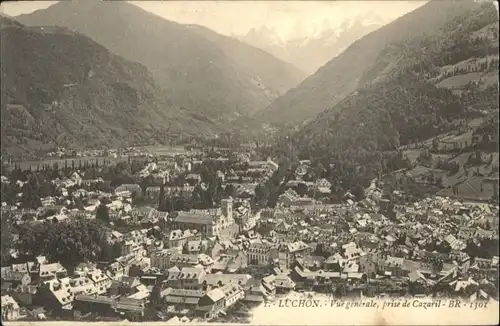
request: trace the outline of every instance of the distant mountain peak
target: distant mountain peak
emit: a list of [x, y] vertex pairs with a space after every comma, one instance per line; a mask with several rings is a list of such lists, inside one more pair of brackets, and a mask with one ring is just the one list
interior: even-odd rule
[[312, 74], [325, 63], [337, 55], [353, 42], [384, 24], [382, 19], [374, 13], [368, 13], [339, 21], [335, 21], [330, 19], [326, 19], [311, 27], [306, 36], [304, 36], [304, 26], [298, 24], [294, 27], [298, 31], [291, 35], [297, 35], [287, 38], [281, 37], [279, 33], [272, 27], [264, 25], [260, 27], [253, 28], [244, 35], [235, 36], [244, 42], [262, 49], [285, 61], [289, 62], [306, 72]]

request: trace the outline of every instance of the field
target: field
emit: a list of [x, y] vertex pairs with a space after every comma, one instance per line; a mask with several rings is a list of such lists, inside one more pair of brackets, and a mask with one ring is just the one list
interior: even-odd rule
[[[470, 177], [457, 184], [458, 196], [466, 199], [483, 201], [491, 199], [494, 193], [493, 187], [497, 185], [486, 183], [484, 182], [484, 178], [480, 177]], [[442, 196], [446, 196], [453, 197], [453, 192], [451, 188], [447, 188], [449, 189], [444, 189], [438, 192], [438, 195]]]
[[466, 84], [472, 81], [476, 81], [480, 79], [483, 74], [484, 73], [478, 72], [471, 72], [473, 73], [469, 73], [455, 76], [445, 79], [436, 85], [439, 87], [451, 89], [459, 89], [463, 88]]

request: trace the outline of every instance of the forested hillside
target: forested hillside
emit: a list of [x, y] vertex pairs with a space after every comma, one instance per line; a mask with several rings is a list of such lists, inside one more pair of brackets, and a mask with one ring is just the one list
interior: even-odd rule
[[[432, 61], [436, 58], [427, 54], [435, 49], [440, 49], [435, 53], [438, 57], [442, 51], [442, 43], [459, 44], [455, 38], [449, 39], [451, 30], [455, 29], [481, 5], [470, 1], [456, 1], [436, 0], [430, 2], [356, 41], [341, 54], [330, 61], [296, 87], [292, 89], [272, 103], [268, 108], [259, 113], [258, 118], [280, 125], [287, 124], [293, 125], [312, 120], [319, 113], [333, 107], [347, 96], [370, 81], [390, 74], [406, 66], [416, 59], [421, 63], [425, 62], [424, 57], [414, 58], [420, 54]], [[491, 3], [487, 3], [487, 15], [496, 15], [495, 6]], [[434, 49], [420, 47], [420, 42], [429, 42], [434, 44]], [[472, 33], [481, 29], [465, 24], [462, 28], [467, 28]], [[456, 34], [466, 38], [460, 29]], [[482, 24], [476, 17], [469, 19]]]
[[15, 17], [18, 21], [29, 26], [64, 26], [85, 35], [105, 47], [111, 52], [129, 60], [140, 63], [148, 68], [156, 82], [166, 96], [174, 105], [184, 107], [212, 119], [233, 119], [238, 116], [252, 113], [265, 107], [280, 95], [299, 83], [304, 77], [303, 73], [291, 65], [280, 60], [263, 51], [200, 26], [180, 24], [163, 18], [124, 1], [103, 1], [99, 0], [69, 1], [60, 2], [46, 9]]
[[47, 145], [52, 146], [78, 147], [85, 146], [113, 146], [153, 141], [158, 138], [166, 121], [172, 120], [173, 129], [179, 130], [180, 125], [192, 125], [192, 132], [201, 134], [211, 128], [210, 121], [200, 120], [170, 106], [160, 100], [159, 89], [145, 67], [112, 54], [102, 46], [86, 37], [63, 28], [43, 27], [25, 27], [14, 22], [7, 18], [2, 17], [0, 34], [2, 45], [1, 49], [2, 63], [1, 67], [2, 77], [2, 150], [18, 156], [33, 153]]
[[[455, 129], [457, 119], [476, 116], [498, 108], [498, 83], [482, 76], [491, 75], [498, 64], [498, 43], [491, 40], [498, 34], [498, 28], [486, 36], [478, 36], [478, 32], [498, 21], [493, 4], [476, 4], [472, 9], [452, 20], [431, 36], [419, 35], [404, 41], [388, 44], [377, 57], [374, 64], [363, 74], [361, 85], [357, 91], [319, 115], [293, 136], [291, 141], [299, 157], [317, 159], [324, 166], [335, 165], [338, 174], [352, 176], [342, 182], [347, 189], [358, 182], [365, 183], [384, 172], [403, 167], [408, 163], [398, 151], [401, 146], [419, 142]], [[476, 68], [451, 70], [453, 75], [468, 74], [474, 71], [478, 74], [467, 82], [467, 86], [459, 91], [448, 87], [440, 87], [438, 82], [450, 77], [441, 75], [446, 68], [477, 57], [493, 57]], [[399, 163], [393, 165], [395, 158]]]

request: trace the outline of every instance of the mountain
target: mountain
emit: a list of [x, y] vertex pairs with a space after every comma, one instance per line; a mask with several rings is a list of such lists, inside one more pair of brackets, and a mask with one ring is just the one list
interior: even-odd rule
[[282, 60], [292, 64], [308, 74], [313, 74], [319, 68], [346, 49], [349, 45], [361, 37], [385, 25], [382, 19], [373, 15], [360, 15], [343, 21], [338, 26], [332, 27], [328, 26], [314, 34], [285, 41], [281, 39], [277, 32], [266, 26], [251, 29], [247, 34], [239, 36], [234, 36], [242, 41], [254, 46], [260, 48], [269, 53]]
[[132, 61], [141, 63], [150, 71], [160, 87], [172, 103], [192, 110], [212, 119], [226, 118], [232, 119], [240, 115], [250, 114], [267, 106], [277, 97], [298, 84], [305, 76], [299, 70], [263, 51], [231, 38], [223, 36], [203, 27], [174, 23], [126, 2], [92, 0], [90, 1], [62, 1], [48, 8], [26, 15], [16, 16], [17, 21], [29, 26], [43, 26], [52, 25], [63, 26], [87, 36], [104, 46], [113, 53]]
[[[329, 108], [333, 107], [343, 99], [367, 82], [366, 77], [367, 72], [375, 65], [378, 57], [384, 49], [393, 44], [417, 37], [429, 37], [435, 34], [452, 21], [454, 17], [462, 16], [476, 6], [476, 2], [468, 1], [433, 0], [422, 6], [358, 40], [351, 45], [342, 53], [327, 63], [314, 74], [305, 79], [302, 83], [274, 101], [269, 107], [259, 112], [256, 116], [259, 120], [280, 124], [300, 124], [313, 118], [319, 113]], [[393, 66], [398, 66], [397, 62], [392, 62]]]
[[52, 146], [76, 147], [113, 146], [153, 141], [159, 138], [166, 122], [171, 121], [173, 132], [183, 126], [191, 126], [192, 133], [202, 134], [216, 128], [213, 123], [198, 119], [189, 113], [174, 108], [161, 98], [161, 91], [146, 68], [140, 64], [129, 61], [111, 53], [107, 49], [85, 36], [61, 27], [26, 27], [6, 17], [1, 17], [1, 58], [2, 90], [1, 95], [2, 131], [2, 150], [15, 156], [33, 155], [37, 150]]
[[[427, 22], [441, 17], [441, 27], [426, 34], [421, 33], [397, 42], [388, 43], [374, 58], [362, 74], [358, 74], [356, 91], [345, 97], [304, 125], [294, 136], [293, 141], [303, 157], [315, 158], [326, 164], [335, 164], [337, 171], [333, 174], [345, 177], [342, 183], [349, 189], [356, 180], [366, 183], [381, 173], [409, 166], [407, 160], [402, 155], [401, 146], [424, 142], [434, 137], [463, 128], [473, 118], [481, 117], [485, 114], [498, 114], [498, 69], [499, 63], [498, 48], [498, 13], [492, 3], [453, 2], [453, 6], [461, 5], [461, 10], [450, 17], [442, 17], [443, 11], [434, 11], [446, 3], [437, 0], [426, 5], [418, 12], [410, 13], [405, 19], [419, 25], [423, 13], [427, 13]], [[481, 133], [480, 128], [491, 131], [491, 127], [480, 127], [475, 134]], [[466, 131], [476, 128], [472, 125], [465, 128]], [[492, 135], [486, 135], [490, 140]]]

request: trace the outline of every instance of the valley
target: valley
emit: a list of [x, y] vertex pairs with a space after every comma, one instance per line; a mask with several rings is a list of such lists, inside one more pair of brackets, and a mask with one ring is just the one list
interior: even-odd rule
[[[431, 309], [450, 299], [468, 303], [459, 314], [448, 314], [448, 318], [459, 323], [496, 324], [499, 295], [499, 52], [498, 5], [485, 1], [432, 0], [420, 3], [401, 1], [374, 11], [357, 2], [246, 2], [243, 15], [232, 10], [241, 3], [222, 1], [137, 3], [133, 1], [73, 0], [44, 5], [29, 1], [1, 4], [1, 241], [2, 321], [41, 322], [165, 322], [172, 324], [227, 322], [273, 324], [262, 309], [283, 308], [300, 296], [303, 306], [277, 317], [283, 322], [308, 325], [326, 317], [299, 308], [322, 308], [317, 296], [327, 296], [328, 313], [337, 323], [364, 324], [371, 308], [380, 324], [408, 324], [389, 310], [413, 302], [412, 308], [425, 307], [427, 314], [403, 312], [415, 324], [437, 324], [429, 318]], [[383, 319], [379, 306], [392, 317]]]

